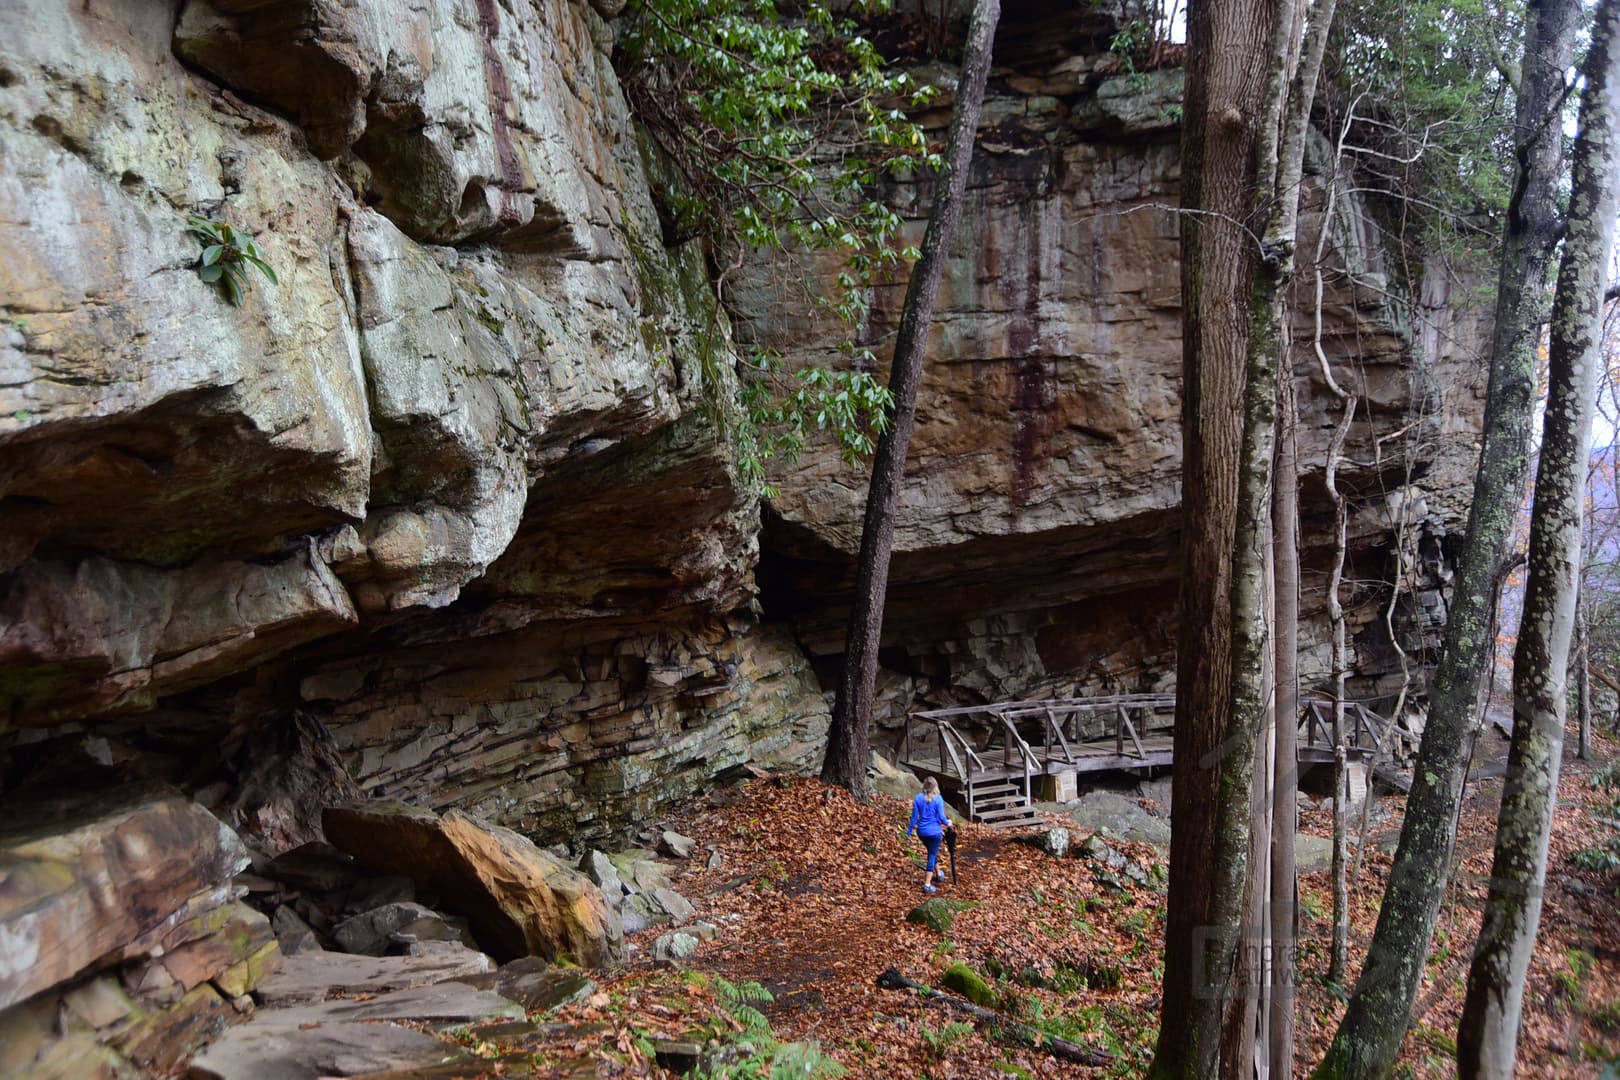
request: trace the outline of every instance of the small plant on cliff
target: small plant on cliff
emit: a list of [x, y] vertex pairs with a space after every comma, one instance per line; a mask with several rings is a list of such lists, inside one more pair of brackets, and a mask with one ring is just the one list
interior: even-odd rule
[[903, 109], [928, 101], [933, 88], [916, 86], [906, 74], [889, 72], [856, 20], [881, 13], [888, 0], [862, 0], [838, 11], [812, 0], [783, 15], [770, 0], [633, 0], [621, 19], [614, 60], [632, 107], [656, 150], [666, 181], [654, 185], [666, 244], [702, 241], [722, 303], [730, 305], [730, 280], [750, 250], [829, 254], [843, 265], [823, 295], [808, 291], [805, 300], [841, 319], [851, 332], [840, 346], [848, 365], [785, 373], [774, 350], [756, 347], [742, 366], [738, 437], [743, 471], [758, 480], [764, 457], [796, 454], [812, 429], [831, 431], [847, 461], [868, 456], [892, 406], [886, 389], [871, 374], [876, 359], [854, 334], [867, 316], [871, 286], [898, 274], [916, 252], [899, 241], [901, 218], [875, 195], [886, 176], [934, 162], [922, 130]]
[[240, 305], [249, 286], [249, 266], [254, 267], [273, 283], [277, 283], [277, 277], [252, 239], [226, 223], [198, 216], [190, 216], [186, 231], [196, 237], [203, 245], [198, 264], [199, 277], [206, 283], [219, 284], [231, 304]]

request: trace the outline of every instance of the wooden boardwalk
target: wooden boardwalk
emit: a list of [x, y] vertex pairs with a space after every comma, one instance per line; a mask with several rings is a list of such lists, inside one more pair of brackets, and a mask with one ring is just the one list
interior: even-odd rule
[[[1174, 694], [1135, 694], [1009, 702], [915, 712], [907, 717], [900, 762], [920, 775], [936, 777], [943, 791], [961, 798], [971, 819], [1009, 828], [1021, 828], [1037, 820], [1032, 804], [1039, 797], [1060, 802], [1074, 797], [1078, 776], [1092, 772], [1165, 768], [1173, 763]], [[1299, 761], [1306, 763], [1333, 762], [1333, 704], [1313, 698], [1305, 702], [1299, 726]], [[1347, 703], [1344, 724], [1347, 760], [1358, 761], [1376, 753], [1386, 735], [1386, 722], [1362, 705]]]

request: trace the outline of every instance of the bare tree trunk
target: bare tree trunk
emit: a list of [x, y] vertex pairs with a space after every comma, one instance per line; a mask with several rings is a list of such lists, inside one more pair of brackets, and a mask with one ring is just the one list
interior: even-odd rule
[[1345, 979], [1348, 916], [1344, 850], [1345, 833], [1342, 799], [1344, 780], [1343, 760], [1343, 729], [1348, 661], [1346, 618], [1341, 596], [1347, 541], [1348, 506], [1346, 497], [1337, 487], [1337, 468], [1342, 458], [1343, 444], [1353, 419], [1357, 398], [1346, 394], [1344, 412], [1329, 446], [1326, 483], [1335, 508], [1335, 552], [1328, 593], [1328, 604], [1332, 633], [1331, 660], [1333, 691], [1333, 719], [1331, 728], [1334, 747], [1333, 776], [1332, 927], [1329, 980], [1342, 984]]
[[1183, 322], [1183, 455], [1182, 543], [1171, 841], [1161, 1022], [1153, 1075], [1198, 1080], [1216, 1075], [1224, 1000], [1235, 960], [1237, 919], [1230, 916], [1225, 938], [1216, 929], [1216, 890], [1227, 889], [1234, 910], [1241, 902], [1241, 886], [1230, 886], [1230, 870], [1217, 868], [1246, 855], [1216, 848], [1222, 828], [1215, 811], [1223, 799], [1220, 763], [1233, 733], [1230, 564], [1235, 539], [1239, 449], [1241, 445], [1249, 289], [1258, 253], [1250, 240], [1255, 213], [1257, 122], [1265, 87], [1265, 58], [1274, 6], [1265, 0], [1237, 4], [1189, 3], [1187, 80], [1184, 105], [1182, 205], [1191, 212], [1181, 215]]
[[889, 387], [894, 400], [893, 422], [877, 443], [863, 522], [862, 540], [847, 632], [845, 660], [835, 704], [821, 776], [824, 781], [848, 788], [858, 799], [866, 799], [869, 738], [888, 574], [894, 534], [894, 521], [915, 414], [929, 328], [950, 239], [955, 230], [968, 177], [1000, 9], [1000, 0], [976, 0], [959, 79], [943, 167], [935, 183], [933, 205], [918, 259], [909, 281], [892, 360]]
[[[1333, 883], [1332, 928], [1329, 979], [1342, 984], [1345, 978], [1348, 931], [1348, 890], [1345, 869], [1345, 827], [1342, 794], [1345, 781], [1342, 755], [1346, 692], [1345, 683], [1349, 665], [1346, 615], [1341, 597], [1347, 551], [1348, 499], [1338, 486], [1338, 470], [1343, 460], [1343, 448], [1356, 412], [1359, 398], [1343, 389], [1335, 379], [1322, 344], [1323, 257], [1328, 233], [1325, 225], [1318, 239], [1315, 266], [1315, 339], [1313, 343], [1326, 385], [1342, 402], [1341, 418], [1330, 440], [1324, 467], [1324, 483], [1334, 507], [1334, 552], [1328, 588], [1328, 611], [1332, 634], [1330, 657], [1333, 691], [1332, 737], [1334, 746], [1332, 879]], [[1337, 177], [1329, 186], [1327, 220], [1331, 220], [1337, 189]], [[1343, 134], [1339, 150], [1342, 157]]]
[[1345, 691], [1343, 670], [1335, 671], [1335, 695], [1332, 728], [1334, 745], [1333, 760], [1332, 833], [1331, 875], [1332, 879], [1332, 934], [1328, 980], [1341, 986], [1346, 982], [1348, 959], [1348, 902], [1347, 753], [1345, 727]]
[[[1189, 69], [1183, 155], [1183, 205], [1195, 212], [1183, 217], [1184, 405], [1184, 543], [1171, 858], [1163, 1010], [1153, 1075], [1180, 1077], [1235, 1076], [1238, 1046], [1253, 1039], [1251, 1013], [1235, 1001], [1250, 861], [1250, 826], [1255, 744], [1273, 689], [1262, 675], [1270, 646], [1263, 605], [1278, 371], [1284, 351], [1284, 299], [1292, 269], [1305, 136], [1326, 31], [1335, 0], [1320, 0], [1314, 11], [1311, 47], [1300, 49], [1301, 17], [1295, 0], [1190, 4]], [[1252, 229], [1256, 190], [1265, 193], [1263, 229]], [[1260, 232], [1259, 259], [1250, 242]]]
[[[1271, 845], [1272, 780], [1276, 714], [1272, 695], [1257, 730], [1252, 765], [1248, 864], [1250, 868], [1245, 884], [1240, 961], [1237, 969], [1239, 1002], [1226, 1034], [1228, 1041], [1222, 1051], [1223, 1072], [1231, 1077], [1252, 1078], [1257, 1058], [1265, 1060], [1263, 1037], [1269, 1022], [1270, 984], [1269, 956], [1270, 928], [1267, 914], [1270, 892], [1269, 860]], [[1275, 626], [1273, 545], [1264, 552], [1262, 571], [1264, 586], [1263, 617], [1267, 625]], [[1275, 686], [1275, 657], [1267, 653], [1261, 674], [1271, 688]]]
[[1589, 635], [1586, 608], [1578, 596], [1576, 612], [1576, 639], [1574, 658], [1576, 664], [1578, 727], [1577, 756], [1581, 761], [1589, 760], [1593, 711], [1591, 688]]
[[1279, 382], [1279, 430], [1273, 498], [1275, 608], [1276, 624], [1274, 776], [1272, 796], [1270, 909], [1271, 967], [1268, 1055], [1271, 1078], [1291, 1077], [1294, 1049], [1294, 1005], [1297, 892], [1296, 846], [1298, 774], [1297, 729], [1299, 715], [1297, 677], [1299, 568], [1298, 549], [1298, 479], [1296, 449], [1297, 406], [1291, 374]]
[[1519, 163], [1504, 236], [1483, 441], [1469, 523], [1438, 668], [1431, 685], [1431, 703], [1392, 871], [1369, 952], [1333, 1042], [1315, 1077], [1388, 1077], [1407, 1027], [1450, 869], [1456, 818], [1479, 691], [1494, 645], [1489, 636], [1495, 572], [1507, 549], [1527, 471], [1527, 452], [1534, 393], [1533, 367], [1550, 254], [1558, 232], [1556, 197], [1562, 142], [1558, 113], [1575, 24], [1576, 0], [1531, 0], [1526, 15], [1526, 42], [1516, 111], [1514, 140]]
[[1603, 0], [1598, 7], [1584, 73], [1579, 129], [1575, 143], [1570, 206], [1554, 304], [1549, 355], [1549, 390], [1538, 465], [1529, 549], [1529, 574], [1514, 661], [1514, 734], [1499, 816], [1489, 898], [1472, 962], [1458, 1040], [1460, 1073], [1467, 1078], [1507, 1079], [1513, 1075], [1525, 979], [1538, 927], [1567, 711], [1567, 672], [1581, 559], [1581, 528], [1599, 356], [1600, 318], [1617, 208], [1620, 204], [1620, 0]]

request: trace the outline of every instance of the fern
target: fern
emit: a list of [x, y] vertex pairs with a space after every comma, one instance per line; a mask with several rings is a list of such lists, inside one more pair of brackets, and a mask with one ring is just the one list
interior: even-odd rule
[[763, 985], [753, 981], [740, 984], [735, 984], [719, 976], [715, 976], [712, 984], [724, 1009], [743, 1027], [744, 1034], [751, 1038], [764, 1040], [773, 1038], [770, 1022], [756, 1006], [773, 1002], [775, 997]]
[[772, 1058], [770, 1074], [771, 1080], [835, 1080], [848, 1074], [847, 1070], [826, 1054], [815, 1040], [785, 1044], [780, 1047]]

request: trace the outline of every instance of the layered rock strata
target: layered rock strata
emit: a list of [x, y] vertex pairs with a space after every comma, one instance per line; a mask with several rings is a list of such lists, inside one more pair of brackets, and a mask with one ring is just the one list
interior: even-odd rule
[[[485, 604], [518, 597], [521, 622], [622, 610], [655, 617], [675, 608], [729, 610], [746, 597], [754, 508], [711, 421], [701, 353], [728, 349], [696, 252], [662, 249], [638, 145], [607, 57], [608, 34], [598, 15], [565, 0], [520, 5], [253, 4], [192, 2], [159, 8], [133, 3], [89, 11], [39, 4], [0, 48], [3, 242], [10, 255], [0, 273], [0, 490], [7, 527], [0, 564], [0, 725], [15, 727], [135, 709], [379, 616], [451, 605], [476, 578]], [[255, 237], [280, 282], [257, 281], [239, 308], [198, 277], [187, 214], [227, 221]], [[614, 527], [632, 534], [622, 567], [599, 557]], [[660, 501], [669, 489], [707, 495]]]
[[10, 810], [0, 840], [0, 1062], [0, 1071], [10, 1078], [156, 1075], [165, 1072], [232, 1023], [245, 1019], [254, 1009], [249, 994], [282, 960], [268, 918], [240, 900], [247, 890], [232, 880], [249, 862], [247, 849], [232, 831], [176, 791], [127, 789], [88, 799], [57, 798]]
[[[1132, 72], [1107, 48], [1112, 25], [1101, 11], [1053, 24], [1040, 9], [1012, 7], [1004, 13], [980, 139], [938, 303], [896, 524], [884, 633], [885, 721], [895, 722], [918, 702], [1003, 700], [1091, 691], [1173, 690], [1181, 419], [1178, 69]], [[1374, 212], [1320, 139], [1310, 155], [1301, 213], [1301, 268], [1294, 279], [1292, 372], [1299, 405], [1306, 620], [1302, 677], [1320, 683], [1328, 670], [1325, 592], [1333, 514], [1322, 480], [1327, 448], [1343, 407], [1323, 377], [1323, 363], [1359, 401], [1338, 477], [1353, 506], [1347, 581], [1401, 583], [1393, 639], [1406, 647], [1416, 690], [1443, 611], [1449, 537], [1460, 526], [1484, 392], [1478, 353], [1489, 313], [1434, 265], [1413, 297]], [[760, 577], [767, 616], [787, 619], [821, 671], [837, 668], [866, 484], [825, 444], [772, 471]], [[839, 348], [852, 331], [816, 308], [793, 308], [784, 298], [805, 279], [830, 281], [838, 268], [822, 257], [756, 265], [742, 296], [750, 338], [782, 352], [788, 365], [846, 365]], [[1356, 642], [1356, 692], [1382, 702], [1399, 688], [1401, 661], [1384, 626], [1389, 587], [1354, 583], [1346, 595]], [[868, 290], [869, 317], [852, 333], [884, 362], [899, 320], [906, 282], [903, 275]], [[919, 241], [932, 195], [926, 180], [894, 182], [885, 195]], [[942, 135], [954, 73], [926, 65], [913, 72], [947, 91], [925, 123]]]
[[[29, 5], [0, 54], [0, 414], [0, 793], [57, 747], [130, 772], [205, 784], [188, 744], [206, 761], [266, 752], [255, 732], [286, 730], [344, 755], [368, 790], [463, 804], [565, 834], [577, 819], [622, 821], [763, 750], [799, 762], [815, 743], [826, 713], [798, 655], [746, 636], [758, 504], [737, 476], [724, 426], [732, 353], [697, 247], [663, 248], [642, 149], [609, 61], [611, 32], [595, 10], [569, 0], [418, 4], [179, 0], [88, 9]], [[240, 307], [199, 278], [190, 214], [229, 223], [256, 239], [279, 281], [256, 277]], [[309, 839], [310, 825], [288, 799], [235, 817], [273, 847]], [[209, 804], [229, 813], [239, 798], [205, 787]], [[663, 793], [648, 780], [687, 775]]]
[[[96, 6], [27, 3], [0, 62], [0, 437], [0, 795], [83, 762], [182, 784], [270, 852], [314, 838], [308, 804], [365, 793], [466, 810], [549, 841], [614, 838], [737, 765], [812, 762], [827, 721], [822, 689], [835, 669], [865, 477], [818, 449], [779, 470], [764, 524], [726, 438], [732, 352], [698, 245], [663, 248], [645, 157], [610, 64], [611, 25], [579, 0], [252, 3], [234, 0]], [[1168, 687], [1173, 672], [1179, 467], [1178, 72], [1123, 70], [1107, 13], [1030, 6], [1006, 13], [963, 225], [944, 285], [900, 519], [881, 679], [890, 723], [918, 702]], [[1351, 577], [1404, 582], [1389, 635], [1384, 591], [1352, 597], [1362, 692], [1390, 694], [1403, 664], [1415, 670], [1444, 613], [1442, 586], [1481, 392], [1472, 356], [1483, 318], [1430, 273], [1410, 303], [1368, 208], [1342, 193], [1327, 199], [1330, 162], [1318, 147], [1305, 197], [1303, 250], [1325, 233], [1321, 346], [1337, 378], [1360, 396], [1342, 480], [1355, 497]], [[1318, 373], [1314, 271], [1297, 276], [1295, 383], [1302, 399], [1309, 673], [1325, 670], [1327, 630], [1319, 614], [1329, 526], [1320, 462], [1339, 407]], [[737, 283], [749, 334], [799, 362], [841, 362], [840, 329], [795, 298], [834, 267], [809, 259]], [[229, 222], [255, 237], [279, 278], [256, 279], [240, 307], [199, 278], [189, 215]], [[899, 280], [874, 289], [860, 341], [886, 349], [904, 291]], [[930, 190], [917, 179], [884, 192], [919, 235]], [[954, 72], [930, 62], [915, 74], [949, 90]], [[923, 119], [940, 130], [949, 94]]]

